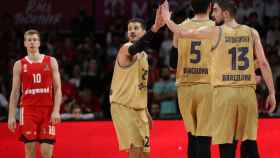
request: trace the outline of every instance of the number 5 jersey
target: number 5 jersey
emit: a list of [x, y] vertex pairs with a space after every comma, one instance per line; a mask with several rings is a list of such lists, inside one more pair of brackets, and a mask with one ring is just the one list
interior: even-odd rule
[[[185, 85], [200, 84], [206, 84], [210, 83], [209, 72], [210, 65], [211, 61], [210, 58], [211, 48], [212, 46], [211, 41], [206, 39], [202, 40], [186, 38], [182, 38], [178, 39], [178, 60], [176, 76], [176, 82], [177, 86]], [[183, 27], [188, 28], [211, 27], [215, 26], [214, 22], [210, 20], [198, 20], [190, 19], [192, 20], [187, 20], [181, 24], [179, 24]]]

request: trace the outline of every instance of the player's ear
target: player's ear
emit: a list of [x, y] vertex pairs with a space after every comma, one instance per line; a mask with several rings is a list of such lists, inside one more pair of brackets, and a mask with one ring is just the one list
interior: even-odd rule
[[27, 42], [25, 38], [24, 39], [24, 46], [27, 47]]
[[230, 17], [230, 15], [229, 11], [225, 10], [224, 12], [223, 10], [223, 16], [226, 17]]
[[211, 2], [208, 7], [208, 13], [210, 13], [210, 15], [213, 11], [214, 4]]

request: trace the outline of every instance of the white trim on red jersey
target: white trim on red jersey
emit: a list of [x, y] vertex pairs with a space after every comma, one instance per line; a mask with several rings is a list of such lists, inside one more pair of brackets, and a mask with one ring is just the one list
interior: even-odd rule
[[42, 63], [44, 59], [45, 55], [43, 54], [41, 54], [41, 59], [38, 61], [33, 61], [28, 58], [28, 56], [25, 56], [25, 58], [27, 61], [28, 62], [31, 64], [34, 63]]

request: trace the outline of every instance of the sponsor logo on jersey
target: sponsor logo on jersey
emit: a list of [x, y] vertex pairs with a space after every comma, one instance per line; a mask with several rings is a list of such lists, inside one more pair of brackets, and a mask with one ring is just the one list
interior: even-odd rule
[[49, 87], [47, 88], [42, 88], [30, 89], [26, 89], [24, 94], [26, 95], [29, 94], [33, 95], [38, 94], [45, 94], [50, 93], [50, 91]]

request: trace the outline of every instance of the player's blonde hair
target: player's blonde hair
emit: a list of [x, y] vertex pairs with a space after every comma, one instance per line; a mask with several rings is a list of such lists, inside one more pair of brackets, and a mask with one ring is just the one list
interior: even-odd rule
[[24, 34], [24, 40], [25, 40], [27, 36], [34, 35], [34, 34], [38, 36], [40, 40], [40, 34], [38, 30], [32, 29], [27, 30]]

